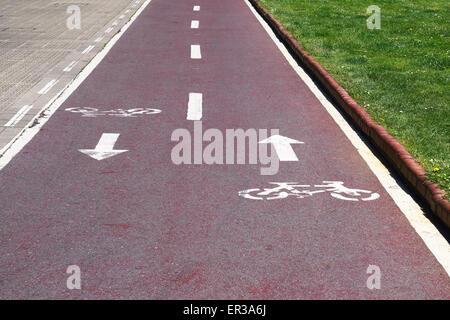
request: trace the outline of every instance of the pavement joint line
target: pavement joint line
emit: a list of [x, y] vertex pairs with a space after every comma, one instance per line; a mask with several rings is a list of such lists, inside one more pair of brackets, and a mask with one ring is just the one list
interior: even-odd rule
[[79, 61], [75, 61], [75, 60], [71, 62], [67, 67], [62, 70], [65, 72], [70, 72], [73, 68], [73, 67], [77, 65]]
[[81, 53], [84, 54], [89, 53], [95, 46], [94, 45], [90, 45]]
[[250, 2], [255, 0], [245, 0], [245, 2], [274, 43], [284, 56], [293, 69], [309, 88], [327, 111], [353, 145], [384, 188], [396, 204], [428, 248], [450, 277], [450, 245], [439, 231], [424, 214], [423, 210], [419, 205], [397, 182], [391, 175], [389, 171], [368, 147], [367, 143], [363, 141], [356, 131], [350, 125], [331, 102], [327, 99], [311, 78], [297, 62], [285, 46], [278, 38], [269, 25]]
[[33, 107], [33, 105], [25, 105], [3, 126], [8, 127], [12, 127], [16, 125]]
[[202, 58], [201, 54], [201, 50], [200, 45], [191, 45], [191, 59], [200, 59]]
[[52, 80], [45, 85], [38, 93], [38, 94], [43, 95], [49, 92], [54, 85], [59, 81], [55, 79], [54, 79]]

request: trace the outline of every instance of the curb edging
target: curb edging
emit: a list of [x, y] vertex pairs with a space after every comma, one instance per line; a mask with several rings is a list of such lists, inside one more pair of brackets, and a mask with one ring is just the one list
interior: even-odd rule
[[421, 197], [423, 201], [429, 205], [431, 212], [437, 216], [446, 226], [450, 228], [450, 203], [443, 198], [445, 191], [439, 189], [437, 185], [426, 179], [426, 174], [424, 169], [420, 165], [400, 143], [388, 133], [386, 129], [373, 121], [369, 114], [340, 86], [320, 64], [313, 59], [268, 11], [259, 4], [257, 0], [248, 0], [252, 5], [284, 43], [316, 78], [343, 111], [351, 118], [358, 129], [362, 131], [376, 148], [385, 158], [395, 171], [401, 175], [415, 192]]

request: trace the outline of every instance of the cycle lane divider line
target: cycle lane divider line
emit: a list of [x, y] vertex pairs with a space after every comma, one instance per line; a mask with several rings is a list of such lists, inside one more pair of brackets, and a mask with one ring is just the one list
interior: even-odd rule
[[189, 93], [189, 97], [187, 115], [187, 120], [190, 120], [197, 121], [202, 119], [203, 111], [203, 94], [201, 93]]
[[59, 80], [54, 79], [49, 82], [39, 91], [38, 90], [38, 94], [43, 95], [47, 93], [55, 86], [58, 81]]
[[196, 44], [195, 45], [191, 45], [191, 53], [190, 55], [191, 59], [201, 59], [202, 57], [201, 53], [201, 49], [200, 45]]
[[199, 21], [197, 20], [192, 20], [191, 23], [191, 29], [198, 29], [199, 27]]

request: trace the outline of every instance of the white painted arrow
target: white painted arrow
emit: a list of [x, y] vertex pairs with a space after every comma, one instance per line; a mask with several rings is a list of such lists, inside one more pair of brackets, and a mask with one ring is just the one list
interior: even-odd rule
[[286, 137], [279, 135], [274, 135], [270, 137], [259, 142], [260, 143], [264, 143], [266, 144], [271, 143], [274, 147], [280, 161], [299, 161], [291, 145], [292, 144], [304, 144], [304, 142], [299, 141]]
[[128, 151], [129, 150], [113, 150], [114, 146], [120, 134], [114, 133], [103, 133], [98, 143], [94, 149], [79, 149], [79, 151], [97, 160], [103, 160], [111, 157]]

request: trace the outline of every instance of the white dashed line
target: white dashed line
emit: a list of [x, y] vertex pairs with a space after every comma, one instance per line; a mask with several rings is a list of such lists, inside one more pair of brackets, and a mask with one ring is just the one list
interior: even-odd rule
[[193, 9], [193, 11], [200, 11], [200, 6], [194, 6]]
[[195, 20], [191, 21], [191, 28], [194, 29], [198, 29], [199, 27], [199, 22], [198, 20]]
[[59, 80], [54, 79], [52, 80], [43, 87], [38, 93], [38, 94], [42, 95], [47, 93], [58, 81]]
[[28, 111], [32, 109], [33, 106], [31, 105], [25, 105], [3, 126], [8, 127], [12, 127], [16, 125], [28, 112]]
[[112, 25], [114, 26], [118, 25], [118, 21], [117, 20], [113, 22]]
[[105, 33], [110, 33], [113, 29], [113, 27], [111, 27], [107, 29], [106, 28]]
[[70, 72], [73, 68], [78, 62], [79, 61], [73, 61], [62, 71], [66, 72]]
[[102, 41], [104, 37], [102, 36], [96, 39], [95, 40], [94, 42], [98, 43], [98, 42]]
[[125, 18], [125, 15], [122, 15], [118, 18], [121, 19]]
[[200, 93], [189, 93], [189, 98], [187, 116], [187, 120], [201, 120], [202, 116], [202, 94]]
[[89, 53], [95, 46], [91, 45], [87, 47], [82, 53], [83, 54]]
[[191, 59], [201, 59], [201, 50], [200, 45], [191, 45]]

